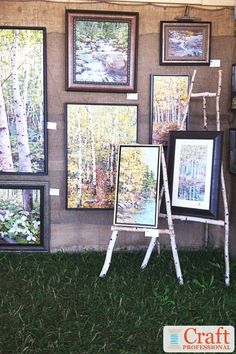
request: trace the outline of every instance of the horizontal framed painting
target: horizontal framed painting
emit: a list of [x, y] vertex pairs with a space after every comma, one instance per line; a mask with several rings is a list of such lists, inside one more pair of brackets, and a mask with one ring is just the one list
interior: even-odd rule
[[120, 145], [119, 152], [119, 159], [116, 189], [116, 196], [114, 214], [114, 225], [151, 228], [157, 228], [158, 220], [158, 212], [160, 171], [161, 151], [162, 145]]
[[20, 183], [12, 182], [3, 183], [3, 180], [0, 185], [0, 251], [48, 251], [49, 231], [49, 226], [48, 217], [49, 213], [48, 204], [48, 182], [24, 182]]
[[211, 218], [218, 219], [218, 210], [220, 186], [220, 178], [223, 136], [223, 132], [217, 131], [171, 131], [169, 136], [168, 155], [168, 172], [169, 186], [171, 198], [171, 205], [173, 214]]
[[66, 10], [66, 38], [67, 76], [66, 89], [76, 91], [96, 91], [119, 92], [136, 92], [136, 87], [137, 65], [138, 52], [138, 26], [139, 14], [126, 12], [91, 11], [83, 10]]
[[229, 169], [230, 173], [235, 174], [236, 174], [236, 128], [230, 128], [229, 131]]
[[[170, 130], [179, 130], [181, 126], [183, 119], [188, 96], [190, 79], [189, 75], [159, 75], [153, 74], [151, 77], [151, 109], [150, 120], [151, 118], [150, 127], [150, 143], [167, 145], [168, 141], [168, 134]], [[183, 128], [187, 130], [188, 120], [188, 116]]]
[[119, 144], [137, 143], [138, 109], [137, 105], [97, 104], [78, 104], [68, 103], [65, 108], [66, 114], [66, 141], [67, 145], [66, 152], [67, 178], [67, 203], [66, 207], [69, 209], [113, 209], [114, 206], [118, 148]]
[[29, 174], [42, 175], [47, 173], [47, 133], [46, 129], [47, 111], [46, 86], [46, 29], [38, 27], [16, 27], [0, 26], [0, 75], [1, 79], [0, 92], [0, 122], [1, 126], [0, 133], [0, 173], [7, 174]]
[[210, 65], [210, 55], [211, 33], [211, 22], [189, 22], [161, 21], [160, 36], [160, 64], [165, 65], [175, 65], [179, 64], [184, 65]]

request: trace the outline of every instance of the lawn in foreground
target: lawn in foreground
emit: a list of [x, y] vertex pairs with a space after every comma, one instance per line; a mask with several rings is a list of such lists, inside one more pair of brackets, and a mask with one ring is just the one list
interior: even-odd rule
[[163, 353], [162, 344], [163, 325], [202, 325], [212, 325], [221, 324], [234, 326], [236, 321], [236, 260], [231, 261], [231, 285], [228, 289], [224, 283], [224, 265], [223, 252], [179, 252], [185, 285], [180, 287], [177, 282], [171, 252], [163, 252], [159, 258], [153, 255], [147, 268], [143, 271], [139, 268], [144, 256], [144, 252], [132, 253], [115, 253], [107, 277], [103, 279], [98, 277], [103, 264], [105, 255], [101, 253], [63, 254], [0, 254], [0, 353], [65, 353], [88, 354], [93, 353], [136, 354], [156, 354]]

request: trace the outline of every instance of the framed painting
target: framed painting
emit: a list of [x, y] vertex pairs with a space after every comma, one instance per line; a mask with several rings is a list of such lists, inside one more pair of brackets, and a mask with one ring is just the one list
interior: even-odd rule
[[[179, 130], [182, 123], [189, 90], [189, 85], [190, 79], [189, 75], [151, 75], [151, 112], [150, 117], [151, 121], [150, 124], [150, 143], [167, 145], [168, 141], [168, 134], [170, 130]], [[188, 116], [183, 128], [187, 130], [188, 120]]]
[[49, 216], [48, 201], [48, 182], [24, 182], [20, 183], [14, 182], [9, 182], [3, 183], [3, 180], [0, 185], [0, 251], [47, 251], [49, 238], [48, 235], [49, 229], [48, 214]]
[[211, 22], [189, 22], [161, 21], [160, 36], [160, 64], [165, 65], [175, 65], [179, 64], [194, 65], [210, 65], [210, 54], [211, 32]]
[[157, 228], [158, 220], [159, 185], [160, 177], [161, 145], [120, 145], [119, 152], [119, 159], [116, 189], [116, 196], [114, 214], [114, 225], [151, 228]]
[[236, 64], [233, 64], [232, 67], [232, 71], [231, 88], [231, 109], [232, 111], [236, 111]]
[[229, 131], [229, 169], [230, 173], [235, 174], [236, 174], [236, 128], [230, 128]]
[[220, 184], [221, 158], [222, 154], [223, 132], [217, 131], [190, 131], [186, 132], [182, 131], [171, 131], [169, 136], [168, 155], [168, 173], [172, 212], [176, 214], [200, 217], [212, 218], [216, 219], [218, 216], [218, 211]]
[[137, 105], [99, 104], [78, 104], [68, 103], [65, 108], [66, 112], [66, 123], [67, 127], [66, 134], [67, 153], [66, 154], [67, 176], [67, 203], [66, 207], [69, 209], [113, 209], [115, 196], [115, 186], [117, 166], [118, 144], [137, 143], [137, 129], [138, 109]]
[[119, 92], [136, 92], [136, 85], [138, 49], [138, 27], [139, 13], [77, 10], [66, 10], [66, 59], [67, 57], [66, 89], [76, 91], [96, 91]]
[[16, 27], [0, 26], [0, 76], [1, 80], [0, 91], [0, 122], [2, 129], [0, 131], [0, 173], [16, 174], [43, 175], [47, 173], [47, 140], [46, 119], [47, 115], [46, 82], [46, 29], [38, 27]]

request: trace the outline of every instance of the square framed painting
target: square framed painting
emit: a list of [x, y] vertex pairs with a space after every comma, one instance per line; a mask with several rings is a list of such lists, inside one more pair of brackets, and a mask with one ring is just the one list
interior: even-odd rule
[[229, 131], [229, 169], [230, 173], [235, 174], [236, 174], [236, 128], [230, 128]]
[[[167, 145], [168, 141], [168, 134], [170, 130], [179, 130], [182, 123], [189, 90], [190, 76], [188, 75], [159, 75], [153, 74], [151, 77], [151, 95], [150, 134], [150, 143]], [[187, 119], [184, 125], [184, 129], [186, 130], [188, 125], [188, 114]]]
[[171, 200], [172, 214], [176, 214], [217, 219], [218, 215], [218, 210], [220, 186], [220, 178], [223, 136], [223, 132], [217, 131], [171, 131], [169, 136], [168, 155], [168, 175]]
[[211, 33], [211, 22], [189, 22], [161, 21], [160, 38], [160, 64], [165, 65], [175, 65], [179, 64], [184, 65], [210, 65], [210, 55]]
[[66, 134], [66, 142], [67, 146], [66, 153], [67, 177], [67, 203], [66, 207], [69, 209], [113, 209], [114, 206], [118, 148], [119, 144], [137, 143], [137, 133], [138, 105], [98, 104], [78, 104], [68, 103], [65, 108], [67, 129]]
[[46, 127], [47, 115], [46, 74], [46, 29], [39, 27], [16, 27], [0, 26], [0, 75], [1, 79], [0, 92], [0, 120], [2, 129], [0, 131], [0, 173], [5, 174], [16, 174], [43, 175], [47, 174], [47, 131]]
[[126, 12], [91, 11], [83, 10], [66, 10], [66, 40], [67, 76], [66, 89], [76, 91], [97, 91], [120, 92], [136, 92], [136, 87], [137, 66], [138, 50], [138, 26], [139, 14]]
[[0, 188], [0, 251], [47, 251], [49, 247], [49, 226], [48, 217], [49, 213], [48, 204], [48, 182], [24, 182], [20, 183], [14, 182], [5, 182], [1, 181]]
[[119, 159], [116, 189], [116, 196], [114, 214], [114, 225], [151, 228], [157, 228], [158, 220], [159, 187], [160, 175], [161, 145], [120, 145], [119, 152]]

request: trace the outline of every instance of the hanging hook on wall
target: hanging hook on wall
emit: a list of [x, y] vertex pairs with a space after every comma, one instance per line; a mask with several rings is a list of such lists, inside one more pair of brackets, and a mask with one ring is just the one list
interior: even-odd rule
[[195, 17], [190, 17], [189, 14], [189, 5], [186, 5], [184, 12], [184, 15], [183, 16], [179, 16], [175, 17], [175, 20], [179, 22], [194, 22], [201, 21], [201, 18]]

